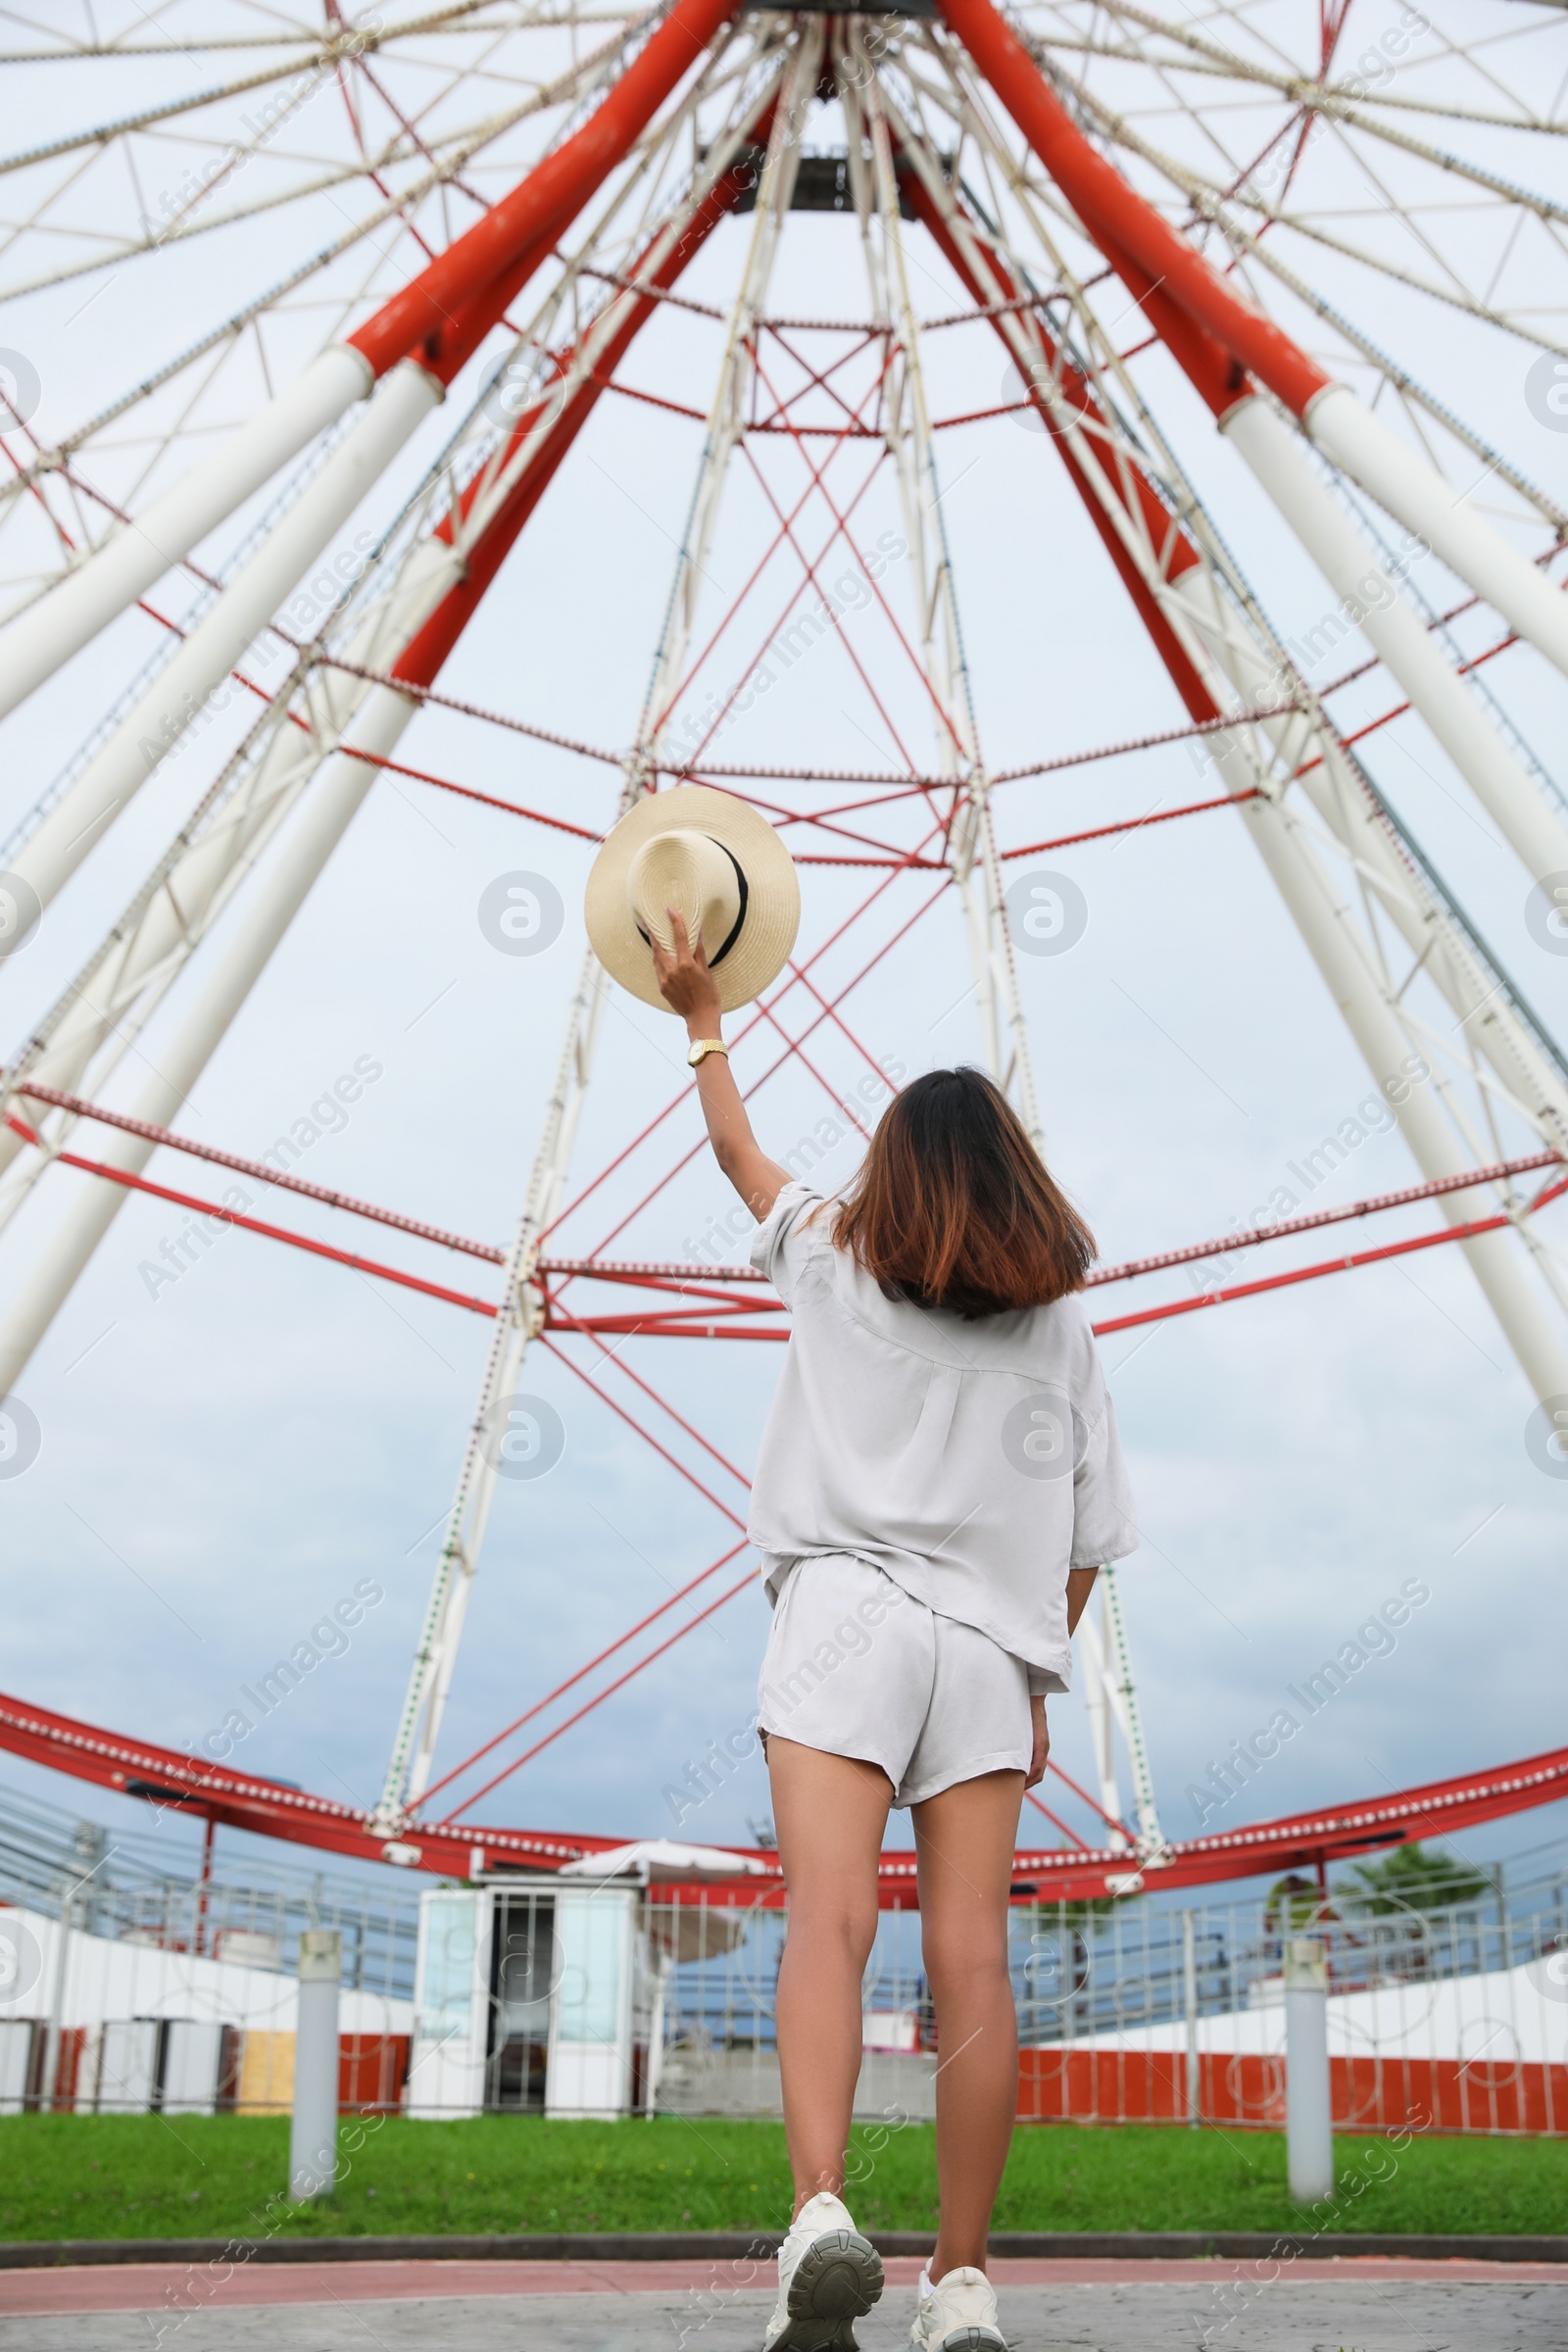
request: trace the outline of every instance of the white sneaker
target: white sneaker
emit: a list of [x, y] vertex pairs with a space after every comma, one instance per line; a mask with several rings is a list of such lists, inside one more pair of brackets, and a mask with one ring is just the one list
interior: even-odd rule
[[858, 2352], [852, 2321], [868, 2311], [881, 2296], [884, 2281], [881, 2259], [869, 2241], [856, 2231], [852, 2217], [838, 2196], [822, 2191], [804, 2205], [778, 2251], [779, 2290], [776, 2307], [764, 2332], [762, 2352]]
[[984, 2272], [967, 2265], [949, 2271], [933, 2286], [928, 2268], [920, 2274], [916, 2316], [909, 2335], [914, 2352], [1008, 2352], [999, 2326], [996, 2293]]

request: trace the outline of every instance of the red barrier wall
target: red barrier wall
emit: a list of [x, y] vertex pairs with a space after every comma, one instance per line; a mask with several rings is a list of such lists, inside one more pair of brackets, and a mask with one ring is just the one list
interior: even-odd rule
[[[1348, 2131], [1433, 2130], [1449, 2132], [1568, 2134], [1568, 2067], [1520, 2062], [1493, 2065], [1463, 2061], [1332, 2057], [1330, 2061], [1332, 2109], [1336, 2127]], [[1186, 2066], [1183, 2052], [1064, 2049], [1057, 2046], [1020, 2051], [1019, 2122], [1186, 2122]], [[1274, 2129], [1285, 2127], [1285, 2071], [1283, 2057], [1206, 2053], [1200, 2059], [1200, 2115], [1203, 2121]]]
[[409, 2067], [410, 2036], [403, 2034], [347, 2034], [339, 2035], [339, 2112], [368, 2113], [394, 2111], [399, 2107]]

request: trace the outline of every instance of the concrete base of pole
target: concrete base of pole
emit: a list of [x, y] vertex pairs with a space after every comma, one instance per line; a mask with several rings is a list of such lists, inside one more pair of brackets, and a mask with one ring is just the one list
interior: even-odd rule
[[338, 2015], [341, 1969], [341, 1935], [330, 1931], [306, 1931], [301, 1935], [292, 2122], [289, 2170], [289, 2197], [304, 2202], [328, 2194], [335, 2185], [337, 2163], [338, 2085]]
[[1326, 2007], [1328, 1984], [1326, 1945], [1317, 1937], [1287, 1939], [1284, 1957], [1286, 2025], [1288, 2182], [1291, 2199], [1301, 2204], [1313, 2204], [1333, 2194], [1334, 2173]]

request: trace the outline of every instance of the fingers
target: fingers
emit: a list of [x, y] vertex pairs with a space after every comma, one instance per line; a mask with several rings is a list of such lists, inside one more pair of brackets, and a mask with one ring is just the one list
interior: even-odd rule
[[673, 944], [673, 955], [676, 961], [691, 961], [704, 972], [708, 969], [706, 952], [700, 931], [695, 943], [690, 940], [684, 917], [672, 906], [665, 909], [670, 921]]
[[1040, 1697], [1031, 1697], [1034, 1738], [1030, 1769], [1025, 1784], [1026, 1788], [1033, 1788], [1043, 1780], [1050, 1754], [1051, 1740], [1044, 1700]]

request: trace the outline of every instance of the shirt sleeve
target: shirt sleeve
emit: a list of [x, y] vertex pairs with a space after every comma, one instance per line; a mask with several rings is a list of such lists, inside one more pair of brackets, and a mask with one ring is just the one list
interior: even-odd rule
[[1069, 1566], [1078, 1568], [1102, 1565], [1131, 1554], [1138, 1546], [1135, 1503], [1119, 1441], [1113, 1403], [1106, 1389], [1091, 1336], [1091, 1376], [1081, 1406], [1086, 1436], [1074, 1470], [1074, 1525]]
[[753, 1236], [750, 1256], [752, 1265], [766, 1277], [787, 1304], [791, 1301], [798, 1276], [815, 1246], [828, 1246], [824, 1220], [808, 1232], [805, 1230], [814, 1210], [822, 1206], [824, 1197], [799, 1181], [792, 1181], [782, 1188], [772, 1209]]

